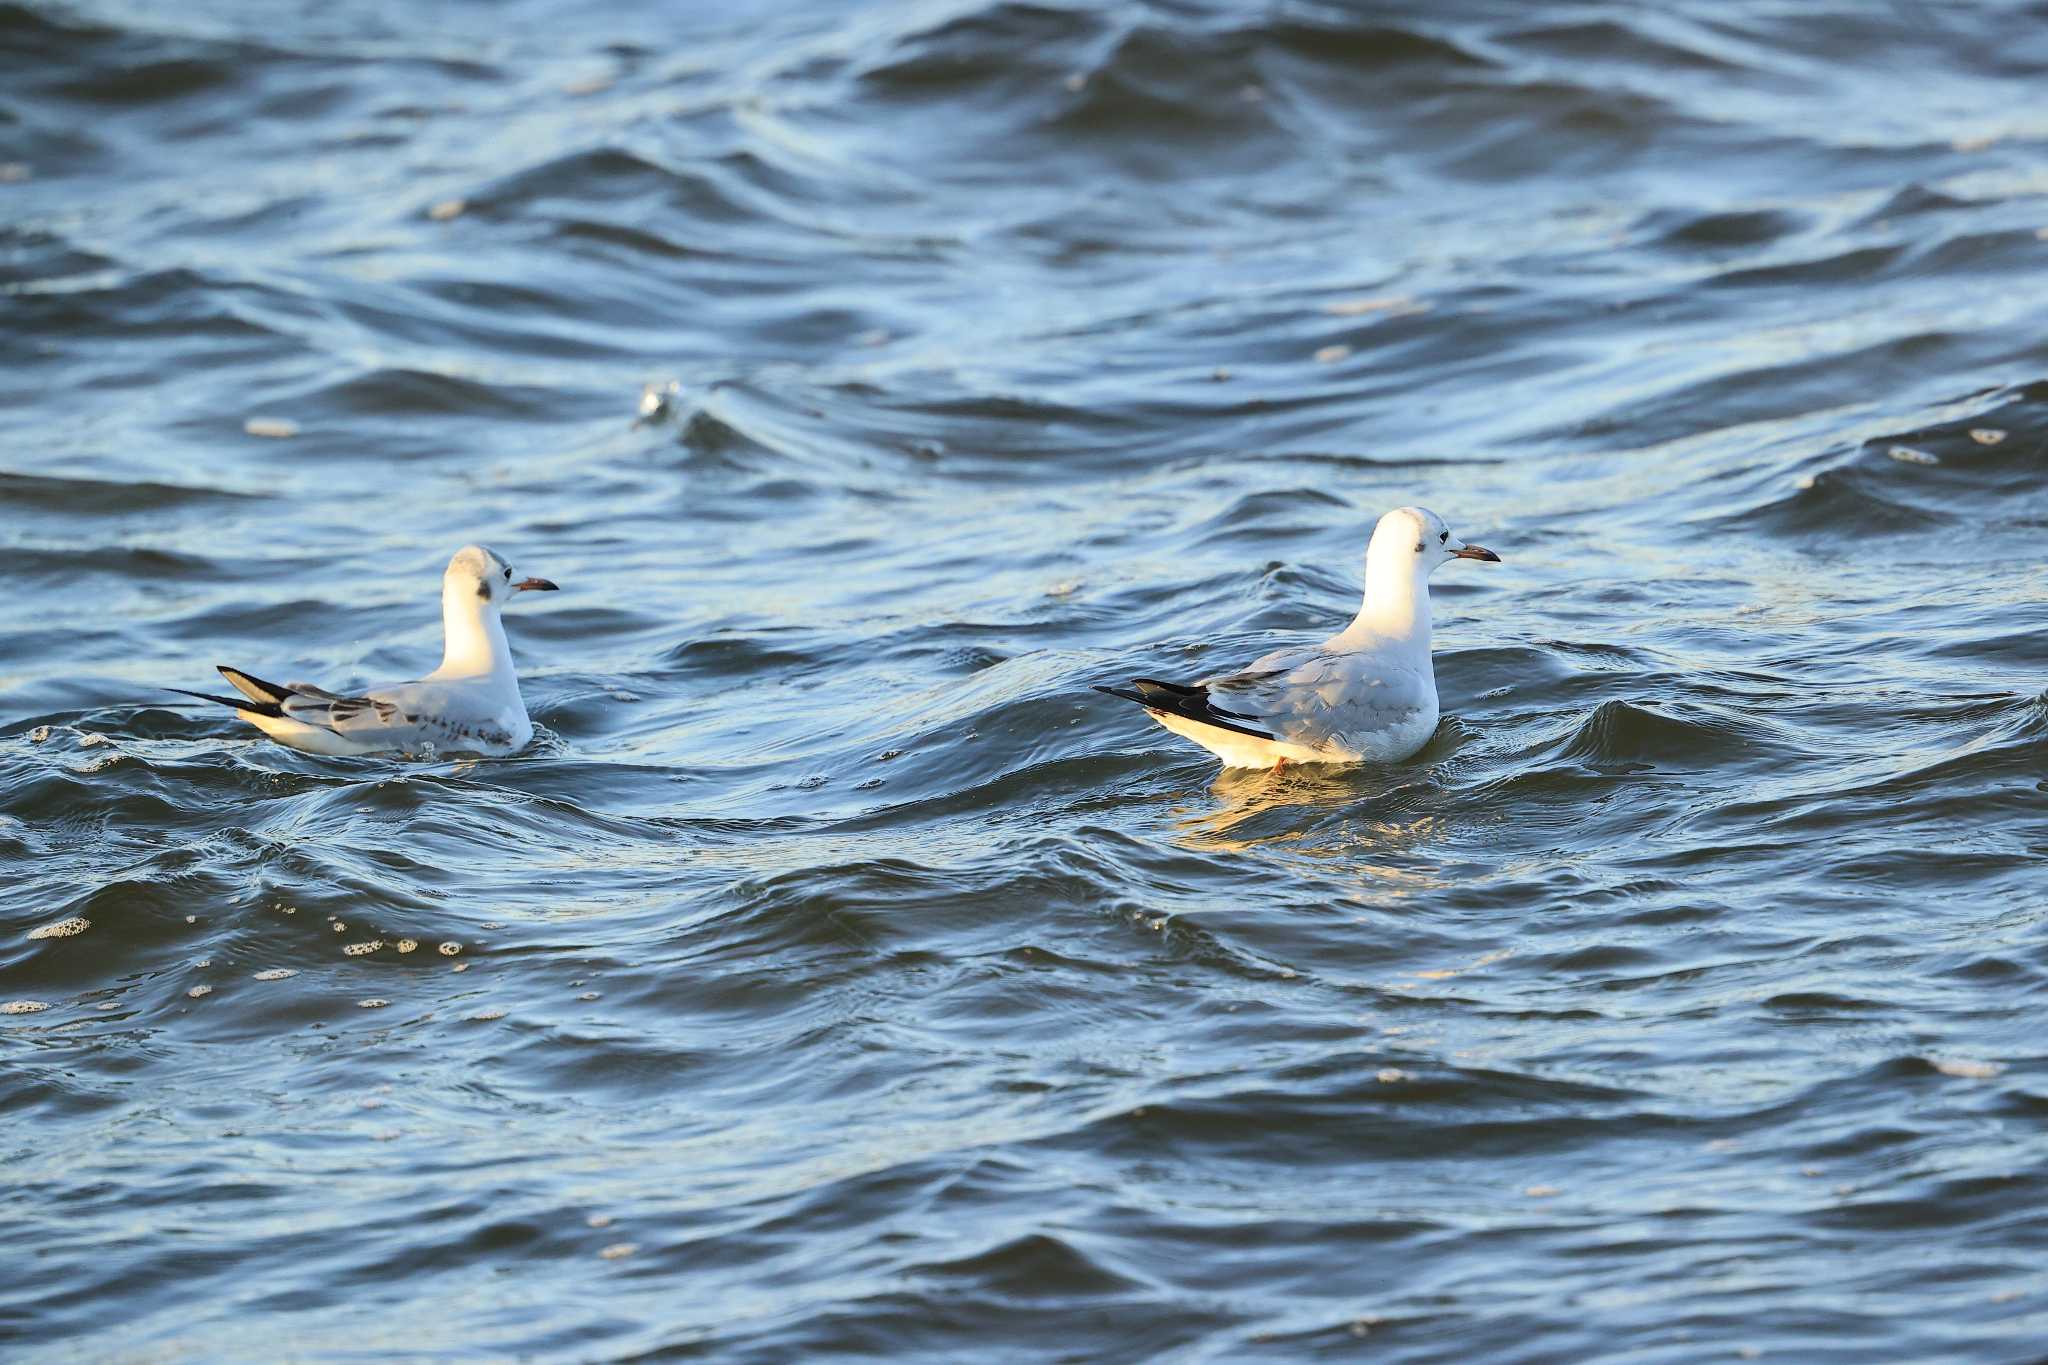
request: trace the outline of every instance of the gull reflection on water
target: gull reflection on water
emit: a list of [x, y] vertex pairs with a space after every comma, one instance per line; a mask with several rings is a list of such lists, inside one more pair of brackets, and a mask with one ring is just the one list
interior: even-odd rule
[[1444, 885], [1437, 859], [1410, 857], [1444, 831], [1443, 794], [1424, 766], [1399, 765], [1389, 768], [1304, 765], [1278, 771], [1223, 769], [1205, 793], [1216, 805], [1202, 810], [1190, 799], [1175, 824], [1176, 842], [1193, 852], [1237, 854], [1280, 851], [1326, 863], [1349, 864], [1344, 870], [1372, 885], [1376, 894], [1419, 891]]

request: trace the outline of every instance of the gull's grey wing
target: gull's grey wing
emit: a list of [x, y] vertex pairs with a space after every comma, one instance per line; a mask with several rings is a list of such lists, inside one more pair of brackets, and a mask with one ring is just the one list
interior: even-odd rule
[[1203, 678], [1199, 684], [1219, 705], [1251, 717], [1272, 718], [1277, 724], [1293, 711], [1291, 693], [1296, 675], [1315, 666], [1325, 656], [1318, 646], [1297, 646], [1271, 651], [1240, 671]]
[[404, 716], [395, 702], [368, 695], [348, 697], [321, 690], [297, 690], [280, 703], [284, 715], [288, 718], [356, 737], [365, 737], [368, 731], [395, 731], [412, 718]]
[[418, 753], [430, 746], [437, 750], [459, 752], [511, 745], [515, 737], [507, 727], [502, 699], [490, 691], [458, 682], [420, 681], [371, 688], [356, 696], [341, 696], [313, 687], [283, 704], [286, 716], [331, 730], [357, 742]]
[[1286, 740], [1311, 747], [1335, 746], [1352, 752], [1369, 753], [1375, 748], [1375, 737], [1413, 726], [1435, 710], [1433, 688], [1417, 668], [1375, 651], [1336, 653], [1317, 645], [1274, 651], [1241, 672], [1208, 680], [1204, 684], [1216, 704], [1244, 716]]
[[1286, 647], [1271, 651], [1237, 672], [1217, 675], [1201, 680], [1199, 685], [1221, 696], [1247, 701], [1266, 697], [1299, 667], [1326, 656], [1320, 645]]

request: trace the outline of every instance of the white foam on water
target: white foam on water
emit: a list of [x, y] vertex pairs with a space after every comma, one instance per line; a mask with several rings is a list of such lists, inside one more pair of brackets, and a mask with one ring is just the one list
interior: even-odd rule
[[1959, 1058], [1931, 1059], [1931, 1065], [1941, 1074], [1953, 1077], [1972, 1079], [1986, 1079], [2000, 1074], [2006, 1067], [2001, 1063]]
[[91, 921], [82, 917], [73, 917], [42, 926], [30, 931], [26, 936], [30, 940], [56, 939], [78, 935], [90, 928]]

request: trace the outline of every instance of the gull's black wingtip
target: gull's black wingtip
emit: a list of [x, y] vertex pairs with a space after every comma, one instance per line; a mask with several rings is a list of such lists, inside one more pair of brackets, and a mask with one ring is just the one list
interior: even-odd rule
[[1133, 689], [1095, 685], [1094, 690], [1137, 703], [1155, 713], [1171, 715], [1258, 739], [1272, 741], [1275, 735], [1242, 723], [1256, 717], [1213, 708], [1204, 686], [1179, 684], [1153, 679], [1132, 679]]
[[242, 694], [259, 703], [281, 704], [283, 700], [292, 694], [289, 688], [270, 682], [230, 666], [217, 664], [216, 669]]
[[282, 718], [283, 714], [281, 707], [271, 702], [258, 702], [245, 698], [229, 698], [166, 686], [163, 690], [240, 711], [247, 711], [253, 714]]

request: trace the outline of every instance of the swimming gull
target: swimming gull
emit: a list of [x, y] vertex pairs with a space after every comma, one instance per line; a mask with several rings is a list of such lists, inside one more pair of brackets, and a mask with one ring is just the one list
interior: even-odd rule
[[1440, 714], [1432, 663], [1429, 576], [1437, 566], [1456, 558], [1500, 562], [1493, 551], [1457, 540], [1440, 517], [1424, 508], [1402, 507], [1379, 520], [1367, 549], [1364, 600], [1352, 624], [1319, 644], [1275, 649], [1243, 670], [1187, 684], [1138, 677], [1125, 687], [1095, 689], [1142, 704], [1159, 724], [1215, 753], [1227, 768], [1281, 768], [1288, 762], [1393, 762], [1418, 752], [1434, 733]]
[[503, 606], [520, 591], [557, 591], [557, 584], [541, 578], [514, 579], [512, 568], [494, 550], [472, 544], [454, 554], [442, 579], [444, 657], [440, 667], [420, 680], [375, 687], [352, 695], [338, 694], [302, 681], [279, 685], [224, 665], [217, 667], [244, 699], [168, 689], [234, 708], [239, 716], [287, 746], [321, 754], [352, 755], [393, 752], [422, 757], [464, 752], [495, 756], [516, 752], [530, 741], [533, 731], [520, 691], [501, 617]]

